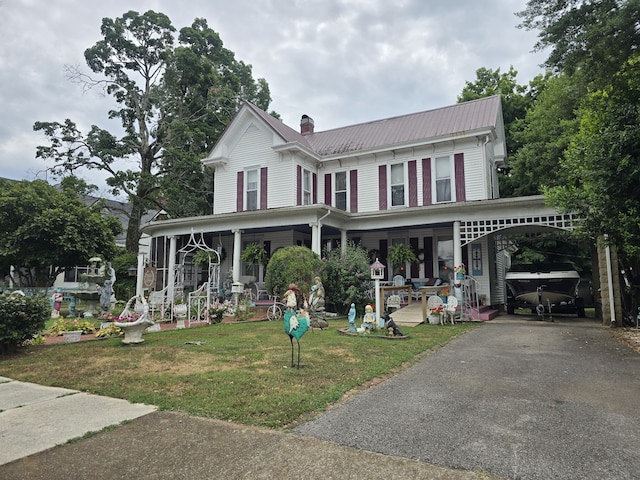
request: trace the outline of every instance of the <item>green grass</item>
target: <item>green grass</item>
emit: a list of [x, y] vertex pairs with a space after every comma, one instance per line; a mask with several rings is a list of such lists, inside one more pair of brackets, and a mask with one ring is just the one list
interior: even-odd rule
[[[307, 332], [301, 341], [301, 369], [290, 368], [291, 354], [289, 339], [283, 330], [281, 322], [262, 322], [242, 324], [221, 324], [195, 328], [146, 334], [144, 344], [127, 346], [118, 338], [70, 344], [28, 347], [22, 354], [0, 360], [0, 375], [17, 380], [75, 389], [96, 394], [156, 405], [163, 410], [175, 410], [194, 415], [274, 428], [285, 428], [310, 417], [342, 399], [347, 394], [375, 379], [383, 378], [415, 362], [424, 353], [475, 327], [478, 324], [404, 326], [404, 332], [411, 337], [407, 340], [388, 341], [372, 338], [339, 335], [335, 329], [349, 326], [345, 320], [336, 320], [324, 331]], [[201, 340], [205, 345], [186, 344]]]

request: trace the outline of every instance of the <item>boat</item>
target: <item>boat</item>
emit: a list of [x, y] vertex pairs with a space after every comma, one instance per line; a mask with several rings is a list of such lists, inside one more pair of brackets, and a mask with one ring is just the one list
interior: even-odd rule
[[565, 264], [520, 264], [513, 265], [506, 274], [505, 279], [507, 290], [507, 312], [513, 314], [516, 308], [530, 308], [533, 313], [543, 314], [544, 312], [575, 313], [580, 317], [584, 316], [584, 303], [578, 295], [578, 287], [580, 283], [580, 275], [572, 266]]

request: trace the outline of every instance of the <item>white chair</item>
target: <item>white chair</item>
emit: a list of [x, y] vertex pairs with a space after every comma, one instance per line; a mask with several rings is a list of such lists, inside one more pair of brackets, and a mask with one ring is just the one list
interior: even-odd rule
[[395, 310], [399, 309], [401, 305], [401, 299], [399, 295], [390, 295], [386, 301], [387, 309], [391, 314], [391, 307]]
[[[430, 316], [432, 310], [438, 309], [442, 308], [444, 314], [444, 303], [442, 299], [438, 296], [437, 295], [433, 295], [427, 298], [427, 316]], [[442, 321], [442, 315], [440, 315], [441, 319]]]
[[263, 296], [269, 299], [269, 295], [268, 293], [265, 286], [265, 282], [254, 282], [255, 290], [256, 290], [255, 299], [256, 301], [260, 300], [262, 295]]
[[455, 318], [457, 311], [458, 303], [458, 299], [454, 296], [448, 296], [447, 301], [445, 308], [445, 314], [443, 317], [443, 324], [447, 319], [452, 323], [450, 324], [455, 324]]
[[[397, 275], [393, 277], [393, 286], [404, 286], [406, 281], [404, 277], [401, 275]], [[398, 289], [393, 291], [396, 295], [400, 296], [402, 302], [404, 302], [406, 294], [405, 290]]]

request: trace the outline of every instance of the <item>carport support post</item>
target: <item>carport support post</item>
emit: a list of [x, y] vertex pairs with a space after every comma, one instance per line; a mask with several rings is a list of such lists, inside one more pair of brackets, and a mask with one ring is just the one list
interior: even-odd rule
[[[453, 241], [454, 267], [458, 266], [462, 264], [462, 255], [461, 232], [461, 221], [454, 221], [453, 226]], [[462, 301], [462, 289], [460, 288], [460, 284], [457, 280], [454, 272], [454, 280], [455, 288], [454, 286], [455, 297], [460, 301]]]

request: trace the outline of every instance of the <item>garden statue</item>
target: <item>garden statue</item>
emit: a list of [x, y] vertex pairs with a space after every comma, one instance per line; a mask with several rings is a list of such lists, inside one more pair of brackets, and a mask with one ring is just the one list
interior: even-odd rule
[[283, 301], [285, 304], [287, 310], [291, 312], [295, 313], [298, 307], [298, 301], [297, 296], [300, 292], [295, 283], [290, 283], [288, 289], [283, 296]]
[[308, 301], [306, 307], [308, 307], [311, 327], [323, 329], [327, 327], [328, 323], [325, 318], [325, 298], [324, 300], [325, 292], [320, 277], [316, 276], [314, 279], [314, 285], [312, 285]]
[[386, 309], [381, 318], [384, 320], [384, 326], [388, 331], [390, 336], [404, 336], [403, 332], [400, 329], [389, 314], [389, 313]]
[[105, 280], [103, 288], [98, 286], [100, 296], [99, 298], [101, 310], [105, 313], [109, 312], [111, 306], [113, 291], [112, 284], [112, 280]]
[[356, 332], [355, 322], [356, 312], [355, 304], [353, 303], [352, 303], [349, 310], [348, 317], [349, 325], [348, 332]]
[[320, 277], [316, 276], [314, 279], [314, 285], [312, 285], [308, 303], [310, 308], [311, 312], [324, 312], [325, 308], [325, 291], [322, 283]]
[[59, 318], [60, 314], [61, 302], [62, 304], [63, 299], [63, 295], [58, 287], [54, 291], [52, 295], [53, 309], [52, 314], [52, 318]]
[[368, 333], [376, 328], [376, 320], [375, 315], [373, 311], [373, 307], [368, 303], [365, 307], [365, 313], [363, 317], [363, 321], [360, 328], [357, 331], [360, 333]]

